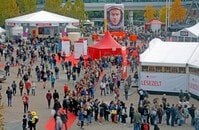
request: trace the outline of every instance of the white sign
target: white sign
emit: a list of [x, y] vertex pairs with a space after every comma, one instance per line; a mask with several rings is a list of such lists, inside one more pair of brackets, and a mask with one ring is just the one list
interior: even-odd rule
[[188, 89], [190, 93], [195, 94], [193, 95], [199, 96], [199, 76], [198, 76], [191, 74], [190, 73], [189, 80], [189, 89]]
[[160, 73], [144, 72], [140, 72], [140, 79], [139, 84], [140, 88], [141, 88], [145, 90], [153, 91], [168, 92], [180, 92], [181, 88], [183, 91], [187, 90], [188, 84], [188, 76], [186, 74], [182, 74], [164, 73]]
[[69, 56], [70, 54], [70, 41], [62, 41], [62, 55], [64, 52], [66, 56]]
[[75, 42], [74, 45], [74, 58], [77, 59], [82, 55], [84, 55], [84, 44], [81, 42]]
[[85, 39], [83, 40], [84, 48], [84, 55], [87, 55], [87, 47], [88, 49], [87, 44], [87, 40]]

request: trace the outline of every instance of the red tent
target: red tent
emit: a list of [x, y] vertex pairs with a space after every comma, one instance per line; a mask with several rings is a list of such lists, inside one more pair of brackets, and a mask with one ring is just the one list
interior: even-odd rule
[[115, 41], [112, 37], [110, 33], [107, 31], [104, 36], [99, 42], [94, 45], [89, 46], [88, 49], [88, 53], [91, 58], [96, 59], [100, 58], [104, 56], [120, 55], [121, 55], [121, 50], [122, 46]]

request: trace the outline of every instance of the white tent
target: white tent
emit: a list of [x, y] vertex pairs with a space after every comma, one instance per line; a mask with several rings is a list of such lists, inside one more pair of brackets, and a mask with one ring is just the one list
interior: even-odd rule
[[6, 25], [11, 25], [8, 23], [13, 23], [17, 24], [24, 23], [34, 24], [45, 23], [51, 24], [64, 23], [79, 23], [79, 20], [72, 18], [63, 16], [53, 13], [52, 13], [45, 11], [41, 11], [37, 12], [21, 16], [13, 18], [8, 19], [4, 22], [6, 22]]
[[172, 35], [172, 40], [174, 41], [193, 42], [199, 42], [199, 23], [195, 24], [194, 26], [187, 28], [185, 28], [177, 32], [173, 32]]
[[153, 39], [149, 44], [149, 48], [142, 54], [140, 55], [141, 69], [139, 72], [139, 87], [145, 90], [163, 92], [178, 92], [182, 89], [183, 90], [188, 90], [189, 84], [189, 78], [188, 63], [192, 61], [189, 59], [191, 59], [196, 55], [196, 51], [199, 47], [199, 43], [190, 43], [172, 42], [164, 42], [159, 39]]
[[195, 50], [198, 45], [198, 43], [183, 43], [183, 44], [180, 42], [164, 42], [159, 39], [155, 38], [149, 43], [149, 47], [144, 53], [140, 55], [140, 59], [141, 65], [145, 65], [162, 66], [180, 66], [185, 67], [188, 61], [192, 55], [194, 50]]
[[6, 31], [6, 30], [1, 27], [0, 28], [0, 34], [7, 32]]

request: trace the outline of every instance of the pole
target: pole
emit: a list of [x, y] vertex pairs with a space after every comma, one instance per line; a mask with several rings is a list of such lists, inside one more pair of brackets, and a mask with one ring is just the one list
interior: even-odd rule
[[166, 32], [168, 29], [168, 0], [166, 0], [166, 17], [165, 21], [166, 27], [165, 25], [166, 29], [165, 27]]

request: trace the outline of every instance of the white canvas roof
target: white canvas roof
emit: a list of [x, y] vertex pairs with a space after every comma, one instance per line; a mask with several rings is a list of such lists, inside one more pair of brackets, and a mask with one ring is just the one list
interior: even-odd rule
[[185, 29], [190, 32], [196, 36], [199, 37], [199, 23], [195, 24], [194, 26], [187, 28]]
[[13, 18], [8, 19], [7, 18], [5, 22], [7, 23], [11, 22], [9, 23], [77, 23], [80, 21], [78, 20], [73, 18], [67, 17], [53, 13], [52, 13], [45, 11], [41, 11], [37, 12], [21, 16]]
[[0, 28], [0, 34], [7, 32], [6, 31], [6, 30], [1, 27]]
[[190, 67], [197, 68], [199, 68], [199, 47], [198, 47], [193, 54], [188, 63]]
[[173, 32], [172, 35], [173, 36], [180, 36], [180, 32], [182, 31], [186, 31], [192, 34], [189, 34], [189, 36], [194, 37], [199, 37], [199, 23], [195, 24], [194, 26], [187, 28], [185, 28], [177, 32]]
[[198, 43], [174, 42], [164, 42], [159, 39], [156, 38], [151, 41], [149, 45], [149, 48], [142, 54], [140, 56], [141, 65], [164, 66], [172, 66], [185, 67], [189, 60], [192, 56], [194, 52], [197, 48], [199, 45]]

